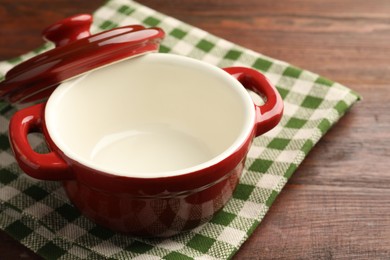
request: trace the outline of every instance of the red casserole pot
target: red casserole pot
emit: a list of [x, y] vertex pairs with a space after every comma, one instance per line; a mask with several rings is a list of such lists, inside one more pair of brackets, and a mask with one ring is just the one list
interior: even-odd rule
[[[196, 227], [211, 219], [226, 203], [232, 195], [242, 173], [247, 153], [254, 138], [268, 131], [277, 125], [282, 115], [283, 103], [277, 91], [261, 73], [250, 68], [236, 67], [221, 69], [206, 63], [179, 55], [150, 53], [146, 55], [137, 55], [155, 50], [163, 34], [159, 28], [149, 29], [132, 27], [134, 31], [147, 39], [133, 45], [131, 59], [123, 59], [123, 52], [118, 56], [112, 55], [115, 45], [103, 50], [98, 48], [99, 44], [88, 47], [79, 42], [97, 35], [70, 40], [65, 45], [57, 44], [56, 52], [69, 47], [68, 53], [74, 50], [71, 45], [84, 46], [74, 58], [89, 52], [81, 62], [68, 57], [64, 64], [57, 63], [44, 72], [34, 75], [24, 72], [28, 66], [23, 65], [9, 74], [1, 87], [3, 97], [15, 101], [30, 101], [51, 93], [47, 102], [20, 110], [12, 118], [10, 124], [10, 141], [17, 161], [25, 173], [40, 180], [61, 181], [70, 200], [83, 214], [101, 225], [116, 231], [142, 236], [170, 236]], [[51, 151], [46, 154], [39, 154], [32, 149], [27, 138], [28, 133], [41, 131]], [[253, 91], [265, 98], [265, 104], [259, 106], [254, 104], [247, 90]], [[75, 17], [60, 22], [74, 29]], [[55, 77], [46, 77], [60, 68], [69, 68]], [[110, 40], [120, 44], [132, 37], [128, 35], [119, 40]], [[51, 86], [42, 91], [43, 78]], [[28, 87], [26, 87], [26, 75], [30, 77]], [[41, 62], [40, 58], [35, 58], [34, 65]]]

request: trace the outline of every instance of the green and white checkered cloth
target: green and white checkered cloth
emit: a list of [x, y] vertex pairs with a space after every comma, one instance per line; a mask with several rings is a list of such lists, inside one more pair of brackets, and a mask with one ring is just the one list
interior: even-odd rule
[[[60, 183], [39, 181], [33, 179], [22, 173], [12, 155], [8, 140], [8, 125], [10, 117], [19, 108], [0, 101], [0, 227], [13, 237], [38, 254], [48, 259], [126, 259], [130, 258], [143, 259], [230, 259], [259, 224], [278, 194], [311, 149], [327, 131], [360, 96], [339, 84], [312, 73], [241, 47], [132, 1], [124, 0], [111, 0], [95, 12], [92, 31], [96, 32], [122, 25], [137, 24], [162, 27], [167, 34], [159, 51], [193, 57], [221, 67], [234, 66], [247, 66], [255, 68], [263, 72], [277, 88], [285, 102], [285, 112], [280, 124], [274, 129], [255, 140], [249, 152], [245, 170], [233, 197], [223, 209], [208, 223], [190, 232], [165, 239], [142, 239], [118, 234], [96, 225], [81, 215], [69, 202]], [[0, 77], [16, 64], [52, 47], [48, 44], [41, 48], [18, 58], [0, 63]], [[38, 149], [44, 149], [43, 141], [36, 136], [30, 141]]]

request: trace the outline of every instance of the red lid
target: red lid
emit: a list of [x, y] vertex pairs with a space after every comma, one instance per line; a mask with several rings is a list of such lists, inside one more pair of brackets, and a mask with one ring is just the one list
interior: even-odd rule
[[56, 48], [43, 53], [28, 60], [16, 66], [6, 74], [4, 81], [0, 82], [0, 99], [4, 99], [12, 103], [24, 103], [47, 98], [61, 82], [100, 67], [128, 58], [145, 53], [158, 51], [159, 43], [165, 35], [161, 28], [146, 28], [140, 25], [134, 25], [121, 27], [99, 33], [94, 35], [90, 35], [89, 29], [92, 22], [92, 16], [87, 14], [83, 14], [70, 17], [60, 21], [50, 26], [43, 31], [43, 38], [56, 44]]

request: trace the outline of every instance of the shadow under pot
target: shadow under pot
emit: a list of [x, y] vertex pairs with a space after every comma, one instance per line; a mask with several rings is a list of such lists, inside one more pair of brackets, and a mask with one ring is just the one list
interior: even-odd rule
[[[46, 102], [23, 109], [14, 115], [10, 124], [10, 140], [18, 163], [27, 174], [37, 179], [61, 181], [71, 202], [85, 215], [97, 223], [113, 230], [140, 236], [170, 236], [196, 227], [210, 220], [229, 200], [238, 182], [244, 167], [245, 159], [253, 139], [276, 126], [282, 116], [283, 104], [279, 94], [261, 73], [250, 68], [236, 67], [221, 69], [203, 62], [178, 55], [153, 53], [126, 60], [101, 68], [60, 84]], [[39, 154], [33, 151], [27, 140], [27, 134], [40, 128], [50, 149], [48, 154]], [[260, 106], [254, 104], [246, 89], [251, 90], [266, 98], [265, 104]]]

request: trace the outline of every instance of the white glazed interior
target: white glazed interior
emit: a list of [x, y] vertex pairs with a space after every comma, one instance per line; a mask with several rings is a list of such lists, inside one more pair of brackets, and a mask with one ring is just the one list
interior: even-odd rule
[[169, 54], [150, 54], [130, 59], [96, 70], [78, 78], [62, 83], [49, 98], [45, 113], [46, 127], [53, 142], [70, 158], [92, 168], [116, 175], [146, 178], [178, 175], [204, 168], [219, 162], [239, 148], [251, 132], [254, 124], [255, 112], [251, 98], [241, 84], [230, 75], [217, 67], [190, 58]]

